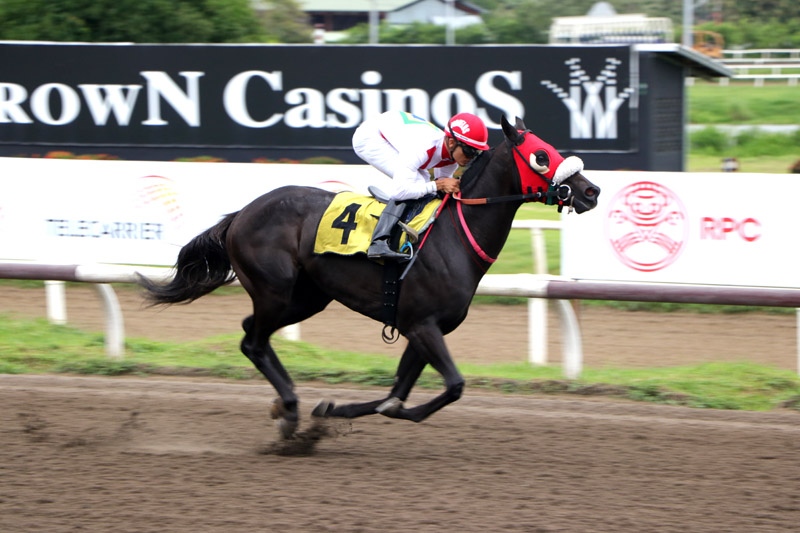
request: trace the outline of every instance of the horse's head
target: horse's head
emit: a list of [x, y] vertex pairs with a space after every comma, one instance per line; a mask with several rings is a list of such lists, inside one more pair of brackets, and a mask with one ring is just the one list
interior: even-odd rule
[[520, 177], [522, 194], [536, 193], [540, 191], [545, 195], [537, 200], [550, 204], [566, 205], [573, 208], [580, 214], [596, 207], [600, 189], [582, 175], [583, 163], [581, 159], [575, 156], [565, 158], [549, 144], [539, 138], [528, 130], [521, 119], [517, 117], [515, 126], [511, 125], [503, 115], [501, 122], [502, 129], [513, 150], [513, 155]]

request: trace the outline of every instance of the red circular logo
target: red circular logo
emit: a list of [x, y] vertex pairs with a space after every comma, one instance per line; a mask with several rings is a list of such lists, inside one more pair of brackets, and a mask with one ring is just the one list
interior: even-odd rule
[[688, 234], [687, 211], [676, 194], [665, 186], [652, 182], [637, 182], [624, 188], [613, 197], [605, 224], [606, 235], [616, 256], [627, 266], [639, 271], [650, 272], [662, 269], [673, 263], [681, 253], [687, 240]]

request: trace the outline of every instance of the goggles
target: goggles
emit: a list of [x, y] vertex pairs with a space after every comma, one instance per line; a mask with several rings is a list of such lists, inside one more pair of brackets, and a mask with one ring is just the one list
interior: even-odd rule
[[458, 146], [460, 146], [465, 157], [469, 159], [473, 159], [482, 153], [482, 150], [473, 147], [466, 144], [462, 142], [458, 142]]

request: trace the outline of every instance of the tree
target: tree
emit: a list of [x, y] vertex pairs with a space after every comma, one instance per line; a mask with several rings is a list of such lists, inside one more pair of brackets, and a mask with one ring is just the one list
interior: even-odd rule
[[[60, 41], [168, 43], [266, 42], [278, 39], [285, 31], [279, 28], [272, 32], [259, 18], [247, 0], [61, 0], [57, 2], [50, 0], [0, 0], [0, 40], [37, 40]], [[282, 0], [273, 4], [288, 9], [297, 7], [293, 0]], [[307, 41], [311, 40], [311, 28], [307, 25]]]
[[781, 20], [786, 22], [800, 18], [800, 9], [797, 4], [796, 0], [722, 0], [722, 20], [736, 22], [742, 19], [746, 19], [752, 21], [767, 22], [771, 20]]
[[[398, 26], [392, 26], [385, 23], [380, 23], [378, 41], [383, 44], [446, 44], [446, 28], [440, 25], [416, 22], [408, 25]], [[479, 24], [476, 24], [456, 29], [454, 36], [456, 44], [488, 44], [494, 42], [492, 36], [485, 26]], [[360, 24], [346, 31], [346, 36], [339, 42], [343, 44], [364, 44], [369, 42], [369, 24]]]
[[267, 38], [268, 42], [285, 43], [307, 43], [312, 42], [312, 28], [309, 23], [308, 17], [300, 8], [295, 0], [274, 0], [270, 2], [270, 8], [261, 13], [261, 19], [267, 31]]
[[542, 2], [538, 0], [523, 0], [514, 2], [505, 2], [484, 16], [485, 23], [491, 34], [495, 43], [545, 43], [549, 40], [547, 34], [552, 20], [552, 15], [547, 15], [548, 11], [542, 8]]

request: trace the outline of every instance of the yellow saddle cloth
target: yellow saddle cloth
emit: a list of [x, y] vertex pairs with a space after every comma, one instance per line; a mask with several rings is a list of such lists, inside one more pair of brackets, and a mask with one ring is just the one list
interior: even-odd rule
[[[343, 192], [336, 195], [322, 217], [317, 231], [314, 252], [318, 254], [331, 253], [342, 255], [351, 255], [362, 252], [366, 254], [377, 220], [386, 205], [371, 197], [351, 192]], [[421, 234], [434, 220], [436, 210], [441, 203], [441, 199], [436, 198], [425, 205], [421, 212], [407, 224]], [[406, 236], [404, 232], [401, 241], [401, 246], [406, 242]]]

